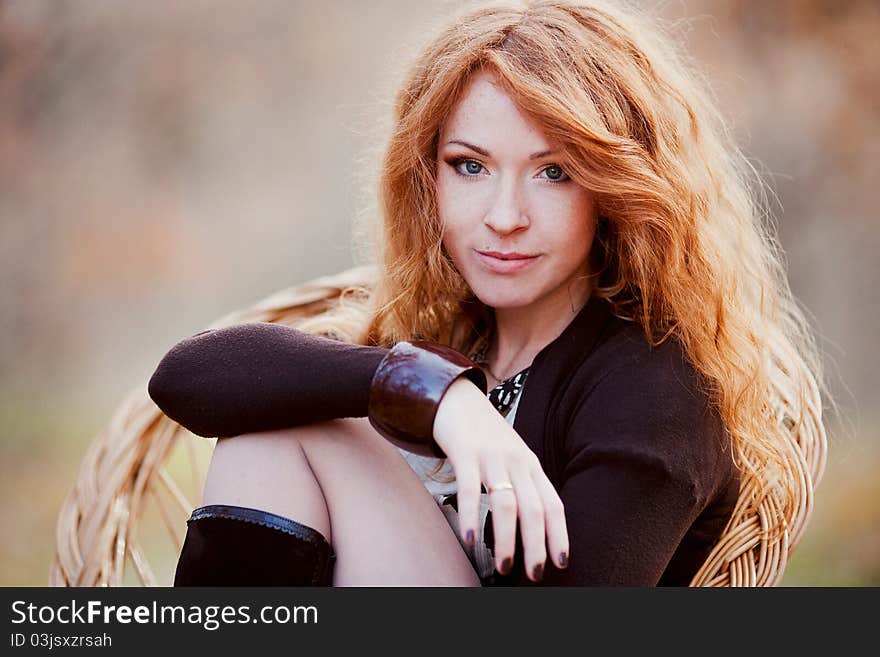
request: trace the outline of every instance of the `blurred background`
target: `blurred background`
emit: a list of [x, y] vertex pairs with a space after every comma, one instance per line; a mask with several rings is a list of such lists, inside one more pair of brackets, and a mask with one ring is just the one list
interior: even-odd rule
[[[160, 358], [175, 342], [282, 288], [359, 264], [351, 239], [356, 217], [370, 207], [371, 175], [389, 121], [392, 94], [401, 71], [432, 24], [457, 2], [388, 0], [311, 2], [207, 0], [136, 2], [101, 0], [6, 0], [0, 3], [0, 457], [0, 585], [44, 585], [55, 546], [55, 519], [88, 445], [131, 389], [144, 385]], [[830, 456], [810, 527], [783, 580], [788, 585], [880, 585], [880, 385], [876, 344], [880, 329], [877, 285], [880, 280], [880, 39], [880, 4], [874, 0], [683, 0], [649, 5], [676, 25], [689, 51], [702, 66], [737, 136], [775, 196], [771, 206], [787, 258], [791, 286], [813, 321], [841, 414], [828, 417]]]

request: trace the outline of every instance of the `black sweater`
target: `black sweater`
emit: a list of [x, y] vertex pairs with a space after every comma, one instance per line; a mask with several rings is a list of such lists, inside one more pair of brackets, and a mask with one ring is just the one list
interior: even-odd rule
[[[639, 326], [613, 316], [608, 303], [593, 296], [561, 334], [539, 352], [532, 363], [514, 421], [514, 429], [533, 450], [564, 503], [571, 546], [569, 567], [558, 571], [549, 560], [542, 585], [687, 585], [719, 538], [730, 517], [739, 492], [739, 476], [731, 457], [729, 436], [717, 411], [711, 407], [695, 370], [674, 338], [652, 349]], [[274, 324], [254, 323], [199, 333], [178, 343], [166, 354], [149, 382], [149, 394], [165, 414], [198, 435], [220, 437], [301, 425], [333, 418], [366, 416], [369, 385], [374, 371], [388, 349], [353, 345]], [[511, 576], [495, 580], [500, 585], [532, 585], [522, 570], [520, 549]]]

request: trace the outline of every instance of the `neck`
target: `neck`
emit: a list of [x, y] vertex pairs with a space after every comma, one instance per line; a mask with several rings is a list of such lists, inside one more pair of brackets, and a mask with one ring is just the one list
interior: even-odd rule
[[502, 308], [494, 308], [496, 333], [487, 354], [489, 374], [497, 383], [515, 374], [530, 365], [538, 353], [561, 334], [589, 299], [593, 289], [592, 278], [586, 278], [573, 282], [568, 282], [553, 293], [527, 306]]

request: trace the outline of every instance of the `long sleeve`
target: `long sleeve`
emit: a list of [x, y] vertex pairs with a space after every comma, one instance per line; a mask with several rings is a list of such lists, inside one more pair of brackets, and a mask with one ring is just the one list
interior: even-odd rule
[[729, 503], [734, 467], [724, 444], [727, 435], [717, 413], [709, 409], [707, 398], [699, 391], [695, 376], [669, 350], [663, 355], [631, 358], [607, 373], [583, 399], [565, 436], [566, 462], [560, 493], [565, 509], [570, 541], [570, 566], [562, 571], [550, 566], [541, 585], [608, 586], [614, 585], [647, 586], [668, 583], [683, 584], [688, 581], [663, 581], [664, 573], [692, 573], [701, 564], [723, 527], [730, 508], [717, 509]]
[[249, 323], [200, 333], [179, 342], [163, 357], [148, 384], [148, 394], [166, 415], [197, 435], [209, 437], [222, 437], [301, 425], [330, 419], [367, 416], [371, 379], [389, 349], [356, 345], [314, 335], [289, 327], [268, 323]]

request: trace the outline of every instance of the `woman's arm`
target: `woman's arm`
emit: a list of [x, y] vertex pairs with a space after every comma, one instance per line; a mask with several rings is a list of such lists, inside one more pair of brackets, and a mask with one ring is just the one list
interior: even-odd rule
[[204, 331], [178, 343], [161, 360], [148, 385], [149, 395], [166, 415], [199, 436], [223, 437], [308, 424], [338, 418], [367, 416], [375, 429], [389, 441], [409, 451], [430, 456], [445, 456], [433, 436], [434, 419], [449, 386], [460, 377], [466, 377], [485, 395], [486, 377], [474, 362], [447, 346], [425, 341], [402, 341], [390, 349], [349, 344], [272, 323], [248, 323], [221, 329]]
[[375, 370], [389, 350], [378, 347], [367, 347], [324, 338], [282, 325], [267, 323], [248, 323], [200, 333], [179, 342], [163, 357], [148, 384], [149, 395], [166, 415], [199, 436], [223, 437], [301, 425], [335, 418], [367, 416], [370, 384]]
[[708, 399], [699, 391], [693, 372], [660, 354], [629, 359], [607, 374], [584, 399], [575, 416], [565, 440], [566, 462], [560, 493], [565, 509], [571, 545], [570, 564], [567, 570], [549, 569], [544, 585], [605, 586], [617, 585], [656, 586], [688, 530], [729, 476], [732, 468], [729, 452], [724, 452], [725, 433], [719, 416], [708, 408]]

